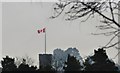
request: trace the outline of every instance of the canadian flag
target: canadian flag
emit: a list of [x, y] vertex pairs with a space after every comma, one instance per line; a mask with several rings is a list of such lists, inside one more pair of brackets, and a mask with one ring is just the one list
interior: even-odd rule
[[37, 30], [38, 34], [41, 33], [45, 33], [45, 28], [39, 30]]

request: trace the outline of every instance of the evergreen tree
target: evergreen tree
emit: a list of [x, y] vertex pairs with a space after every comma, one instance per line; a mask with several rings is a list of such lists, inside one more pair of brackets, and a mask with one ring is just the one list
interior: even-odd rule
[[[115, 64], [113, 61], [109, 60], [108, 55], [107, 57], [106, 51], [102, 49], [98, 49], [98, 51], [96, 50], [94, 50], [94, 55], [87, 59], [86, 60], [85, 64], [84, 62], [85, 68], [85, 70], [88, 71], [112, 71], [116, 73], [118, 69], [117, 65], [116, 67]], [[92, 63], [89, 62], [89, 60], [92, 60]]]
[[15, 66], [15, 62], [14, 58], [9, 58], [11, 57], [7, 56], [4, 58], [3, 59], [1, 62], [1, 64], [3, 68], [2, 67], [2, 72], [7, 71], [15, 71], [17, 68], [16, 64]]
[[19, 71], [36, 71], [37, 69], [37, 67], [35, 66], [30, 66], [27, 64], [26, 63], [26, 59], [23, 59], [23, 62], [19, 65], [18, 70]]
[[67, 62], [65, 62], [65, 66], [62, 68], [66, 71], [64, 72], [73, 71], [81, 71], [82, 66], [80, 64], [79, 60], [76, 59], [76, 57], [68, 55]]

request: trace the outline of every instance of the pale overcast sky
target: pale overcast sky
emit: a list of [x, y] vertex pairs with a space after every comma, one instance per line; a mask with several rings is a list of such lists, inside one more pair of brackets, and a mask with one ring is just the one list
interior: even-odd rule
[[[94, 49], [96, 49], [104, 45], [109, 41], [110, 37], [103, 36], [101, 35], [99, 36], [91, 35], [91, 33], [96, 33], [100, 31], [94, 26], [100, 25], [101, 23], [99, 22], [100, 18], [96, 16], [94, 19], [90, 19], [87, 21], [83, 23], [80, 22], [80, 20], [71, 21], [65, 21], [64, 19], [65, 17], [63, 13], [60, 17], [59, 17], [55, 19], [49, 19], [50, 15], [51, 17], [53, 13], [53, 2], [47, 2], [43, 3], [39, 2], [20, 2], [22, 3], [14, 2], [3, 2], [2, 5], [2, 56], [8, 55], [14, 57], [19, 56], [17, 57], [21, 57], [27, 55], [28, 55], [34, 59], [35, 59], [36, 63], [34, 64], [38, 64], [38, 54], [43, 53], [44, 53], [44, 34], [39, 34], [38, 36], [37, 30], [42, 28], [45, 27], [46, 27], [47, 42], [47, 53], [52, 53], [54, 49], [59, 48], [65, 50], [70, 47], [76, 47], [79, 51], [81, 56], [87, 56], [93, 53]], [[107, 53], [110, 58], [112, 58], [117, 54], [117, 50], [110, 48], [112, 49], [107, 50]], [[117, 58], [116, 57], [115, 62], [117, 62]]]
[[[0, 1], [0, 61], [2, 58], [2, 3]], [[1, 68], [1, 63], [0, 66]]]

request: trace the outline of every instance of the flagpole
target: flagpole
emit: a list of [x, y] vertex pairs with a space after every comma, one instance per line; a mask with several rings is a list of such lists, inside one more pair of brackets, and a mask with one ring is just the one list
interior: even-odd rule
[[45, 55], [46, 53], [46, 29], [45, 31]]

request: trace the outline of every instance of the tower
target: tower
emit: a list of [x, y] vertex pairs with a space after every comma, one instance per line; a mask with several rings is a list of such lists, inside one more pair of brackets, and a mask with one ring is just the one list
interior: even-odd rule
[[47, 66], [51, 66], [52, 62], [52, 54], [39, 54], [39, 69], [44, 68]]

